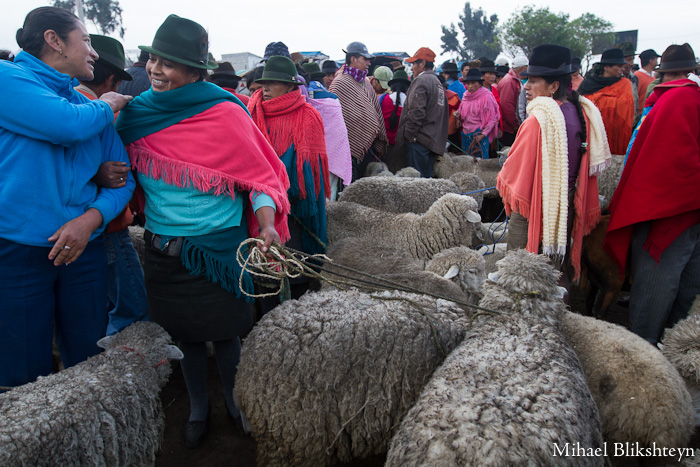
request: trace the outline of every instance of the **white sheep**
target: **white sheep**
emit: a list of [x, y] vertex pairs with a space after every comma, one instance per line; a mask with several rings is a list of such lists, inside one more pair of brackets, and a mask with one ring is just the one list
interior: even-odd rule
[[481, 254], [482, 254], [485, 260], [485, 269], [487, 274], [495, 272], [497, 269], [496, 263], [500, 260], [504, 258], [507, 252], [507, 243], [501, 243], [491, 244], [487, 242], [476, 251]]
[[327, 228], [329, 244], [347, 237], [371, 237], [378, 245], [405, 251], [415, 258], [428, 259], [443, 250], [458, 246], [471, 246], [472, 234], [481, 219], [477, 211], [476, 201], [470, 197], [450, 193], [443, 196], [434, 203], [427, 212], [421, 215], [410, 213], [394, 214], [363, 206], [355, 203], [339, 201], [327, 204]]
[[365, 170], [364, 177], [370, 177], [375, 176], [383, 172], [388, 171], [390, 172], [387, 165], [382, 162], [373, 161], [368, 164]]
[[[563, 331], [582, 364], [588, 385], [599, 409], [605, 441], [610, 445], [614, 443], [639, 443], [639, 447], [682, 447], [687, 445], [693, 430], [693, 411], [690, 397], [683, 381], [674, 367], [656, 348], [640, 337], [620, 326], [593, 318], [567, 312], [562, 317]], [[699, 347], [696, 340], [693, 346]]]
[[[349, 277], [372, 282], [374, 277], [430, 293], [475, 304], [481, 296], [480, 291], [486, 277], [485, 262], [482, 255], [466, 247], [457, 247], [445, 250], [437, 254], [427, 262], [415, 259], [399, 250], [376, 247], [373, 239], [365, 237], [360, 238], [351, 237], [342, 239], [330, 246], [325, 254], [334, 261], [324, 265], [324, 270], [331, 274], [328, 278], [341, 281], [349, 281], [361, 286], [367, 286], [367, 282], [353, 282]], [[360, 271], [365, 274], [356, 273], [351, 270]]]
[[97, 344], [108, 350], [81, 363], [55, 374], [38, 378], [36, 382], [26, 384], [0, 395], [0, 466], [50, 465], [153, 465], [160, 445], [164, 427], [164, 417], [159, 395], [171, 372], [168, 358], [183, 358], [178, 348], [169, 344], [171, 338], [158, 324], [147, 322], [136, 322], [117, 334], [101, 339]]
[[413, 167], [405, 167], [397, 171], [395, 175], [398, 177], [403, 177], [418, 178], [422, 177], [419, 171]]
[[[556, 284], [558, 274], [545, 258], [517, 250], [499, 262], [497, 282], [486, 288], [479, 306], [496, 309], [502, 313], [495, 317], [480, 320], [434, 374], [411, 410], [407, 413], [391, 443], [386, 466], [442, 466], [465, 465], [500, 466], [513, 465], [604, 465], [603, 442], [597, 408], [587, 387], [579, 361], [560, 330], [558, 320], [565, 307], [560, 298], [561, 290]], [[583, 448], [591, 457], [565, 457], [561, 453], [579, 447]]]
[[144, 232], [144, 228], [139, 226], [132, 226], [128, 227], [131, 240], [134, 247], [138, 255], [141, 265], [145, 264], [144, 263], [145, 247]]
[[472, 156], [462, 155], [456, 155], [448, 152], [435, 158], [434, 165], [434, 169], [433, 173], [435, 178], [446, 179], [459, 172], [475, 172], [474, 167], [476, 163], [476, 158]]
[[450, 302], [416, 294], [382, 292], [371, 296], [357, 291], [322, 290], [282, 304], [266, 315], [255, 327], [244, 342], [236, 380], [236, 396], [242, 411], [248, 418], [257, 446], [257, 463], [261, 466], [291, 465], [317, 467], [383, 453], [400, 420], [416, 399], [421, 389], [444, 358], [462, 339], [469, 325], [469, 316]]
[[606, 210], [618, 185], [624, 166], [624, 161], [625, 155], [612, 155], [611, 161], [611, 165], [600, 174], [599, 174], [597, 178], [599, 197], [602, 197], [601, 202], [601, 210]]

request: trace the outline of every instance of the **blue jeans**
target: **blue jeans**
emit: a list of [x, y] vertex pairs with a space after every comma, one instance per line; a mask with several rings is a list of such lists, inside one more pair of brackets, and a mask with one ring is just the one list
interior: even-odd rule
[[0, 386], [17, 386], [33, 381], [38, 377], [52, 373], [52, 355], [54, 326], [58, 345], [65, 367], [70, 367], [100, 352], [95, 342], [104, 336], [107, 323], [107, 266], [102, 239], [98, 238], [88, 243], [82, 255], [73, 263], [67, 266], [55, 266], [48, 258], [50, 248], [23, 245], [0, 238], [0, 351]]
[[630, 294], [630, 330], [653, 344], [657, 343], [660, 339], [665, 327], [671, 327], [680, 320], [686, 317], [696, 295], [700, 293], [700, 225], [691, 226], [677, 238], [662, 254], [658, 264], [643, 247], [650, 230], [650, 221], [635, 225], [630, 251], [632, 284]]
[[127, 228], [120, 231], [104, 234], [104, 240], [105, 252], [107, 257], [108, 267], [108, 277], [109, 319], [106, 334], [111, 335], [121, 330], [136, 321], [149, 321], [148, 306], [143, 270], [137, 253], [133, 245]]
[[434, 159], [433, 154], [428, 148], [419, 143], [413, 143], [406, 140], [406, 157], [408, 166], [413, 167], [419, 171], [422, 178], [432, 178], [433, 174]]

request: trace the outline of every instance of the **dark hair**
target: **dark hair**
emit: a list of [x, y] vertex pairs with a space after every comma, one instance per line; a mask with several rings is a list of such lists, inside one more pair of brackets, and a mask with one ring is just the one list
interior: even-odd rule
[[[570, 73], [565, 75], [555, 76], [547, 76], [543, 77], [546, 83], [551, 84], [555, 82], [559, 82], [559, 87], [552, 97], [556, 100], [561, 101], [567, 101], [573, 104], [576, 109], [578, 117], [580, 121], [582, 129], [582, 142], [586, 142], [587, 139], [586, 124], [583, 112], [579, 100], [579, 95], [576, 91], [572, 89], [572, 82]], [[586, 149], [582, 147], [581, 149], [581, 153], [585, 153]]]
[[6, 60], [11, 61], [11, 51], [3, 49], [0, 49], [0, 60]]
[[208, 80], [213, 83], [220, 87], [224, 87], [233, 89], [237, 89], [240, 79], [235, 78], [231, 76], [220, 75], [218, 76], [211, 76]]
[[432, 70], [434, 69], [434, 62], [427, 61], [423, 61], [425, 62], [425, 69]]
[[92, 80], [86, 81], [89, 85], [93, 85], [98, 86], [106, 82], [111, 76], [115, 76], [115, 81], [119, 81], [119, 78], [116, 78], [116, 68], [109, 65], [98, 59], [94, 66], [94, 76]]
[[395, 81], [390, 87], [392, 92], [396, 93], [396, 102], [393, 110], [389, 118], [389, 129], [392, 130], [396, 129], [398, 127], [399, 119], [398, 110], [401, 105], [401, 93], [406, 93], [410, 84], [403, 81]]
[[647, 66], [652, 59], [657, 57], [652, 56], [648, 57], [645, 56], [644, 58], [640, 57], [641, 66], [643, 67]]
[[253, 83], [258, 79], [262, 77], [263, 69], [264, 71], [264, 66], [260, 65], [246, 75], [246, 88], [250, 88]]
[[449, 78], [449, 79], [456, 80], [458, 79], [458, 72], [443, 72], [443, 74], [447, 74]]
[[56, 7], [39, 7], [28, 13], [25, 19], [23, 27], [17, 30], [16, 36], [16, 40], [19, 46], [26, 52], [38, 58], [39, 58], [43, 49], [45, 43], [44, 34], [46, 30], [54, 30], [59, 37], [63, 40], [67, 40], [69, 33], [78, 27], [79, 20], [72, 12]]
[[351, 58], [356, 57], [354, 58], [358, 58], [362, 55], [360, 54], [353, 53], [353, 54], [348, 53], [347, 55], [346, 53], [346, 65], [348, 65], [349, 66], [351, 62]]
[[463, 71], [465, 67], [470, 66], [470, 62], [466, 61], [464, 62], [463, 62], [461, 67], [460, 68], [460, 72], [462, 72]]

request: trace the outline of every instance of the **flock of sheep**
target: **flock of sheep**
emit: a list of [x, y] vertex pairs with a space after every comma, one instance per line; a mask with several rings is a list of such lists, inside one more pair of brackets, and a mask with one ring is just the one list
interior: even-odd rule
[[[359, 180], [328, 205], [328, 261], [323, 274], [356, 286], [341, 290], [328, 285], [278, 306], [259, 321], [244, 341], [234, 395], [257, 444], [257, 465], [324, 466], [385, 453], [387, 466], [495, 465], [607, 465], [618, 462], [613, 447], [634, 445], [639, 449], [665, 449], [654, 465], [667, 462], [698, 463], [687, 446], [696, 425], [700, 425], [700, 299], [687, 318], [666, 332], [659, 350], [620, 326], [568, 312], [557, 272], [546, 257], [489, 245], [490, 238], [508, 235], [501, 225], [482, 225], [479, 213], [484, 196], [492, 196], [499, 161], [476, 161], [470, 157], [444, 155], [435, 164], [436, 179], [414, 178], [410, 170], [396, 176], [385, 173]], [[156, 323], [137, 323], [100, 343], [107, 351], [75, 366], [0, 395], [0, 465], [153, 465], [163, 431], [163, 411], [157, 396], [171, 374], [168, 360], [182, 357], [167, 335]], [[396, 288], [367, 287], [366, 278], [397, 284]], [[486, 243], [490, 254], [472, 248]]]

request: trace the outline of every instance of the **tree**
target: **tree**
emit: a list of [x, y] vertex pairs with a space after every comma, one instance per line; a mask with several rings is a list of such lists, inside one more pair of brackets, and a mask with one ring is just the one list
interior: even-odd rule
[[[498, 37], [498, 18], [495, 14], [488, 17], [481, 8], [472, 11], [470, 2], [466, 2], [463, 13], [459, 15], [459, 32], [453, 22], [450, 27], [442, 26], [442, 49], [443, 53], [453, 52], [460, 59], [465, 60], [475, 57], [483, 56], [495, 58], [502, 49]], [[460, 31], [463, 37], [460, 43], [459, 37]]]
[[577, 56], [587, 61], [591, 58], [593, 38], [612, 34], [612, 23], [591, 13], [586, 13], [569, 22], [569, 15], [564, 13], [555, 13], [546, 8], [536, 8], [531, 4], [515, 12], [505, 24], [501, 31], [502, 41], [511, 53], [521, 52], [528, 56], [534, 47], [541, 44], [559, 44], [570, 48], [573, 56]]
[[[125, 30], [123, 26], [122, 13], [118, 0], [84, 0], [83, 8], [84, 6], [85, 17], [98, 27], [102, 34], [108, 35], [118, 29], [120, 38], [124, 37]], [[62, 8], [71, 11], [75, 13], [75, 0], [54, 0], [53, 6]]]

